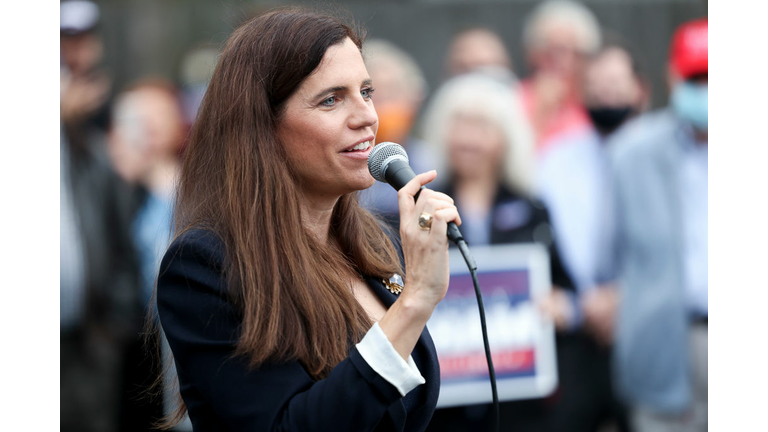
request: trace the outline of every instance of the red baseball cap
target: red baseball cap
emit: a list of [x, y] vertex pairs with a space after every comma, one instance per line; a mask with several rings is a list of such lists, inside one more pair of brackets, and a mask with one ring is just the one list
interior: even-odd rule
[[670, 52], [670, 62], [673, 69], [685, 79], [686, 79], [698, 74], [708, 73], [708, 19], [704, 18], [687, 22], [678, 27], [673, 37]]

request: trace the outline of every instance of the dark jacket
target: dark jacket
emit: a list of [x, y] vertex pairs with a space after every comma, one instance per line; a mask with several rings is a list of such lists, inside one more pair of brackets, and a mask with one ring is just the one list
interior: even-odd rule
[[[426, 382], [402, 398], [397, 389], [372, 370], [352, 344], [348, 358], [337, 365], [326, 379], [315, 381], [298, 361], [264, 365], [251, 370], [244, 359], [233, 356], [243, 315], [228, 297], [226, 281], [222, 271], [225, 260], [224, 244], [210, 231], [194, 230], [183, 235], [171, 244], [162, 262], [157, 289], [158, 310], [161, 324], [174, 355], [181, 392], [195, 431], [419, 431], [425, 430], [435, 409], [439, 388], [439, 367], [434, 346], [426, 327], [411, 354]], [[389, 292], [380, 281], [366, 276], [366, 281], [387, 308], [398, 298]]]
[[[547, 247], [550, 259], [550, 270], [552, 283], [556, 286], [569, 290], [573, 290], [573, 283], [563, 265], [555, 243], [548, 212], [544, 205], [539, 201], [525, 197], [510, 190], [503, 185], [499, 185], [491, 209], [489, 242], [493, 245], [521, 243], [540, 243]], [[453, 186], [449, 185], [441, 189], [450, 196], [455, 197]], [[462, 209], [458, 208], [460, 214]]]

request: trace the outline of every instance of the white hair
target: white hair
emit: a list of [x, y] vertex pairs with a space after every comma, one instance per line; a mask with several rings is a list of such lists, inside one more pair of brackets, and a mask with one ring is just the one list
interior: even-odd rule
[[444, 181], [450, 174], [447, 159], [447, 139], [446, 134], [453, 117], [460, 113], [469, 113], [482, 116], [503, 131], [505, 149], [502, 169], [503, 176], [502, 180], [506, 186], [520, 193], [529, 194], [532, 190], [534, 160], [534, 135], [524, 111], [517, 87], [481, 73], [468, 73], [449, 80], [438, 90], [426, 111], [423, 136], [434, 159], [434, 165]]
[[601, 44], [601, 35], [599, 23], [594, 14], [582, 3], [566, 0], [549, 0], [539, 5], [528, 17], [525, 22], [523, 36], [523, 43], [528, 51], [542, 47], [545, 42], [546, 33], [553, 25], [572, 27], [579, 36], [579, 49], [586, 54], [597, 52]]

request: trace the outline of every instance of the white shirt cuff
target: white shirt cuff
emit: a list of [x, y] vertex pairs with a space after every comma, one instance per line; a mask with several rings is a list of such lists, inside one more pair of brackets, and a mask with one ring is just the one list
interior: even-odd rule
[[374, 323], [370, 330], [356, 346], [360, 354], [370, 367], [389, 383], [396, 387], [402, 397], [419, 385], [426, 383], [410, 354], [406, 362], [394, 348], [378, 323]]

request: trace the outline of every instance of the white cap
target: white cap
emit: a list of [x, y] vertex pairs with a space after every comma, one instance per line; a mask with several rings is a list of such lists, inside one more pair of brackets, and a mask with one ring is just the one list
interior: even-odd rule
[[69, 34], [75, 34], [85, 32], [94, 28], [98, 21], [100, 14], [98, 6], [94, 2], [83, 0], [72, 0], [60, 3], [60, 31]]

